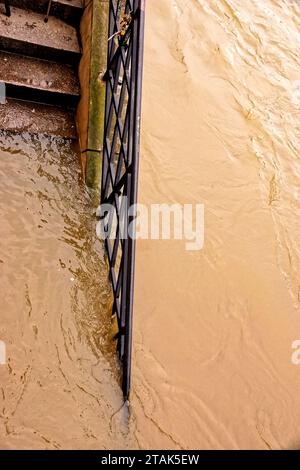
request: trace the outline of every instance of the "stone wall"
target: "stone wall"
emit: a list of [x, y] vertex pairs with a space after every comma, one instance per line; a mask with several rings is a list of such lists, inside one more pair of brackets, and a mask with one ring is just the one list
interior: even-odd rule
[[108, 20], [109, 0], [84, 0], [84, 12], [81, 20], [80, 31], [82, 46], [82, 57], [79, 68], [79, 76], [81, 87], [81, 97], [76, 116], [77, 127], [81, 154], [81, 162], [82, 170], [87, 186], [95, 190], [99, 191], [100, 187], [102, 167], [102, 153], [105, 95], [105, 83], [101, 80], [106, 69], [107, 53], [107, 36]]

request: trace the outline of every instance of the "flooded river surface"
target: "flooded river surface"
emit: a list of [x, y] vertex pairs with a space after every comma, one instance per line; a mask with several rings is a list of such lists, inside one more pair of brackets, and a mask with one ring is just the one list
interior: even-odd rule
[[138, 243], [136, 276], [134, 381], [132, 402], [133, 414], [145, 422], [143, 428], [138, 426], [137, 436], [142, 447], [260, 449], [300, 448], [300, 397], [299, 393], [300, 367], [291, 363], [293, 341], [300, 338], [300, 231], [299, 227], [300, 207], [300, 63], [299, 50], [300, 28], [300, 3], [296, 0], [149, 0], [147, 4], [142, 143], [139, 189], [139, 198], [141, 203], [203, 203], [205, 207], [205, 242], [202, 251], [187, 252], [182, 241], [142, 241]]
[[5, 449], [14, 448], [57, 449], [62, 448], [111, 448], [133, 446], [127, 431], [126, 410], [122, 414], [116, 435], [115, 428], [119, 410], [123, 402], [119, 382], [119, 372], [110, 335], [110, 321], [109, 306], [111, 297], [102, 247], [95, 234], [95, 220], [89, 199], [80, 183], [78, 158], [69, 141], [23, 134], [19, 136], [0, 135], [0, 165], [1, 193], [0, 204], [1, 226], [0, 255], [1, 285], [1, 312], [0, 339], [6, 343], [7, 365], [0, 365], [0, 447]]
[[300, 449], [300, 366], [292, 362], [292, 343], [300, 338], [300, 168], [299, 159], [300, 137], [300, 3], [294, 0], [147, 0], [143, 98], [143, 113], [139, 189], [139, 202], [149, 206], [154, 203], [205, 204], [205, 239], [202, 251], [186, 251], [184, 240], [138, 240], [137, 247], [134, 322], [133, 382], [129, 409], [122, 406], [118, 369], [109, 335], [110, 323], [108, 307], [110, 296], [101, 244], [95, 239], [91, 205], [79, 184], [78, 161], [68, 142], [27, 136], [0, 137], [0, 213], [1, 219], [0, 262], [2, 295], [0, 337], [7, 345], [8, 365], [0, 367], [0, 448], [33, 448]]

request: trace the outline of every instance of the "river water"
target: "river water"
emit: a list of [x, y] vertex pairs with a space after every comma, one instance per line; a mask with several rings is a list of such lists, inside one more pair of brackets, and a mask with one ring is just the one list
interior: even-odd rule
[[292, 362], [292, 343], [300, 337], [300, 233], [299, 228], [300, 204], [298, 155], [300, 143], [300, 60], [299, 56], [300, 6], [297, 0], [147, 0], [142, 135], [139, 189], [139, 201], [149, 207], [153, 203], [203, 203], [205, 208], [205, 239], [202, 251], [186, 251], [184, 240], [139, 240], [137, 246], [134, 322], [133, 380], [130, 407], [122, 406], [118, 368], [110, 338], [109, 302], [110, 298], [102, 247], [94, 237], [94, 220], [88, 199], [79, 183], [78, 163], [69, 142], [24, 136], [0, 139], [1, 288], [2, 296], [0, 338], [7, 343], [8, 366], [1, 366], [0, 429], [1, 448], [115, 448], [292, 449], [300, 447], [300, 396], [298, 392], [300, 366]]
[[[90, 202], [80, 182], [78, 159], [70, 141], [26, 134], [15, 136], [1, 134], [0, 139], [0, 164], [1, 194], [0, 203], [1, 225], [0, 256], [1, 284], [1, 312], [0, 339], [6, 343], [7, 364], [0, 367], [0, 448], [34, 448], [38, 449], [73, 448], [114, 448], [118, 443], [115, 437], [117, 413], [122, 404], [122, 395], [119, 385], [119, 372], [113, 344], [110, 337], [111, 327], [109, 309], [111, 298], [103, 249], [95, 234], [95, 219]], [[127, 436], [126, 409], [117, 430], [123, 446], [130, 445], [131, 436]]]

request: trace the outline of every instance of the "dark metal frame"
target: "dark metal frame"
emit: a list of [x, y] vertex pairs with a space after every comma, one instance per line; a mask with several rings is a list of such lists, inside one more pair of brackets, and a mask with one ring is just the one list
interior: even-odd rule
[[5, 3], [6, 16], [10, 17], [11, 15], [11, 11], [10, 7], [9, 0], [5, 0], [4, 4]]
[[[101, 204], [109, 204], [113, 206], [116, 217], [115, 239], [106, 238], [105, 243], [108, 257], [110, 274], [114, 298], [113, 311], [117, 318], [118, 324], [118, 354], [123, 366], [123, 381], [122, 386], [125, 399], [129, 397], [131, 375], [132, 325], [135, 249], [135, 237], [122, 237], [122, 232], [128, 235], [128, 226], [133, 226], [135, 231], [135, 222], [136, 214], [132, 207], [137, 201], [137, 193], [140, 129], [144, 30], [144, 22], [145, 0], [110, 0], [109, 12], [108, 55], [107, 69], [104, 78], [106, 82], [106, 98], [103, 155], [103, 162]], [[109, 230], [109, 224], [106, 217], [104, 224], [104, 230]], [[114, 214], [110, 213], [108, 218], [110, 223]], [[128, 203], [121, 204], [125, 199]]]
[[44, 19], [45, 23], [47, 23], [49, 18], [51, 8], [52, 4], [52, 0], [49, 0], [47, 10], [46, 15]]

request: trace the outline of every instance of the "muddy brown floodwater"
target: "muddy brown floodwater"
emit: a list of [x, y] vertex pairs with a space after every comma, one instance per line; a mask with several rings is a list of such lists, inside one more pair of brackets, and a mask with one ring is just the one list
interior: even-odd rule
[[0, 365], [0, 447], [5, 449], [14, 448], [109, 448], [134, 446], [128, 433], [128, 411], [124, 408], [119, 412], [123, 400], [119, 385], [119, 373], [110, 336], [110, 318], [108, 307], [111, 297], [102, 247], [95, 235], [95, 220], [89, 199], [80, 185], [78, 160], [70, 141], [26, 134], [15, 136], [0, 134], [0, 206], [1, 228], [0, 248], [1, 310], [0, 339], [6, 343], [7, 365]]
[[136, 275], [134, 380], [131, 405], [138, 424], [136, 433], [141, 447], [224, 448], [300, 448], [300, 366], [291, 364], [292, 342], [300, 337], [300, 165], [299, 160], [300, 138], [300, 4], [297, 0], [147, 0], [143, 106], [142, 147], [139, 188], [139, 198], [141, 203], [203, 203], [205, 207], [205, 241], [203, 251], [186, 252], [181, 241], [142, 241], [138, 242]]
[[203, 203], [205, 207], [205, 242], [202, 251], [187, 252], [183, 241], [139, 241], [137, 247], [134, 330], [133, 384], [129, 410], [123, 407], [117, 366], [109, 338], [108, 290], [101, 245], [95, 240], [89, 202], [78, 184], [78, 166], [68, 142], [23, 136], [9, 138], [2, 136], [0, 141], [1, 289], [2, 294], [0, 339], [7, 341], [8, 366], [1, 366], [0, 431], [2, 448], [120, 448], [287, 449], [300, 448], [300, 367], [291, 362], [293, 340], [300, 339], [300, 191], [299, 147], [300, 143], [300, 4], [295, 0], [147, 0], [143, 102], [143, 123], [139, 191], [139, 201], [143, 203]]

